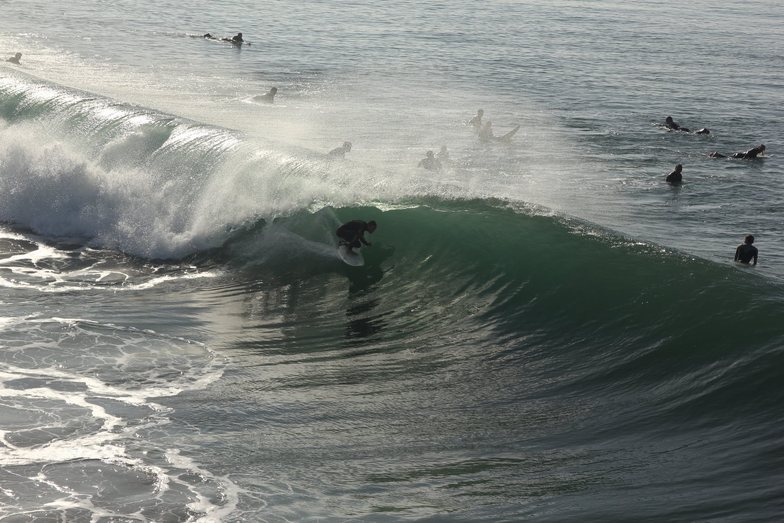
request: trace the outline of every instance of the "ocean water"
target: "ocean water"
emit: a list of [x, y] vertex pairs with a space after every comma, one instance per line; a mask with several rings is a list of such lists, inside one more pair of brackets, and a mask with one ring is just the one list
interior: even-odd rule
[[[499, 1], [477, 2], [123, 2], [22, 0], [6, 8], [0, 23], [0, 54], [23, 53], [20, 65], [0, 61], [0, 520], [4, 522], [651, 521], [777, 521], [784, 517], [784, 446], [781, 439], [784, 366], [783, 41], [784, 6], [771, 0], [744, 2]], [[378, 221], [363, 267], [347, 267], [337, 258], [335, 228], [354, 218]], [[466, 123], [481, 107], [498, 134], [522, 126], [509, 143], [482, 143]], [[746, 234], [754, 234], [760, 254], [757, 267], [736, 266], [731, 255]], [[440, 173], [417, 168], [420, 158], [447, 145], [451, 159]], [[755, 161], [709, 158], [710, 151], [740, 152], [764, 142], [766, 155]], [[661, 125], [668, 114], [686, 128], [710, 128], [709, 136], [666, 131]], [[663, 180], [678, 162], [683, 164], [684, 184], [672, 188]], [[241, 30], [248, 43], [240, 48], [201, 35], [232, 36]], [[354, 146], [342, 161], [325, 154], [348, 139]], [[280, 89], [273, 105], [255, 99], [274, 86]]]

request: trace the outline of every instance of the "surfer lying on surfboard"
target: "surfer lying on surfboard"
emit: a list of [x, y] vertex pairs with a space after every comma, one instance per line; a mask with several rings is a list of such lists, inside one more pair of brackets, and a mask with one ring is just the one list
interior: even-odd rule
[[350, 251], [354, 248], [358, 248], [362, 245], [370, 246], [372, 244], [364, 239], [364, 232], [366, 231], [372, 234], [376, 230], [377, 226], [375, 221], [366, 222], [359, 220], [352, 220], [340, 226], [336, 232], [337, 236], [341, 239], [340, 244], [346, 245]]

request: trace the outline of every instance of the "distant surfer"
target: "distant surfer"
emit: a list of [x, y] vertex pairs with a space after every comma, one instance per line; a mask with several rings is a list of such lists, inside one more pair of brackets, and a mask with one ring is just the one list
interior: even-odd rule
[[6, 61], [17, 65], [20, 65], [20, 61], [22, 54], [23, 53], [18, 52], [13, 56], [8, 58]]
[[427, 170], [434, 171], [439, 171], [442, 169], [442, 165], [440, 161], [435, 156], [433, 150], [428, 150], [426, 153], [426, 157], [421, 160], [418, 164], [418, 166]]
[[479, 132], [482, 127], [482, 120], [484, 112], [483, 109], [478, 109], [477, 114], [469, 120], [468, 124], [472, 126], [475, 130], [475, 131]]
[[439, 151], [436, 155], [436, 159], [441, 162], [442, 166], [445, 165], [450, 165], [451, 161], [448, 150], [446, 145], [442, 145]]
[[670, 130], [680, 131], [689, 133], [691, 131], [687, 128], [684, 128], [675, 122], [671, 116], [667, 116], [665, 120], [665, 127], [666, 127]]
[[[690, 129], [681, 126], [673, 120], [671, 116], [667, 116], [665, 120], [664, 126], [669, 130], [679, 131], [689, 133], [691, 132]], [[708, 128], [702, 128], [695, 131], [694, 130], [694, 134], [707, 135], [711, 133]]]
[[500, 141], [506, 142], [510, 141], [512, 136], [519, 130], [520, 126], [519, 124], [510, 131], [503, 135], [499, 136], [495, 136], [493, 132], [492, 126], [492, 122], [488, 119], [483, 125], [479, 132], [479, 138], [481, 142]]
[[361, 247], [362, 245], [371, 246], [371, 243], [365, 240], [364, 235], [366, 231], [371, 234], [376, 230], [377, 226], [376, 221], [371, 221], [367, 222], [359, 220], [352, 220], [342, 225], [337, 229], [336, 234], [341, 240], [339, 243], [348, 247], [349, 250], [353, 252], [352, 249]]
[[272, 87], [266, 94], [262, 95], [258, 95], [253, 98], [254, 100], [263, 102], [268, 103], [274, 103], [274, 98], [278, 90], [277, 87]]
[[678, 185], [682, 183], [682, 164], [677, 164], [672, 172], [668, 174], [665, 181], [672, 185]]
[[[766, 148], [764, 144], [761, 144], [747, 151], [743, 152], [738, 152], [733, 154], [729, 156], [730, 158], [741, 159], [757, 159], [758, 155], [763, 154]], [[708, 157], [717, 158], [725, 158], [728, 157], [718, 152], [712, 152]]]
[[333, 149], [329, 151], [328, 155], [341, 158], [344, 158], [346, 153], [351, 151], [352, 145], [350, 141], [345, 141], [342, 145]]
[[754, 242], [754, 235], [747, 235], [745, 238], [744, 243], [738, 246], [735, 253], [734, 261], [745, 264], [749, 264], [753, 260], [752, 266], [757, 266], [758, 249], [752, 245]]
[[238, 34], [231, 38], [222, 38], [222, 41], [230, 42], [234, 45], [238, 46], [242, 46], [245, 42], [243, 38], [243, 36], [241, 32], [238, 33]]

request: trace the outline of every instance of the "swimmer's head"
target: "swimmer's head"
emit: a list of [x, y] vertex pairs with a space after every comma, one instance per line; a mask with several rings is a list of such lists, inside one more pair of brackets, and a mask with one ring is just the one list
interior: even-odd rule
[[485, 114], [484, 113], [483, 109], [478, 109], [477, 114], [481, 116], [481, 115]]
[[666, 123], [672, 123], [673, 121], [672, 117], [671, 116], [667, 116], [665, 120]]
[[764, 152], [766, 148], [764, 144], [760, 144], [758, 147], [758, 149], [761, 151], [759, 152]]
[[747, 235], [745, 238], [745, 243], [749, 244], [753, 244], [755, 239], [753, 235]]
[[675, 166], [675, 170], [677, 171], [681, 171], [682, 169], [682, 164], [678, 164]]
[[21, 58], [22, 54], [23, 53], [18, 52], [15, 54], [15, 58], [17, 59]]
[[432, 150], [428, 150], [426, 153], [426, 156], [429, 158], [434, 156], [434, 152]]
[[376, 230], [377, 226], [376, 222], [371, 220], [367, 224], [367, 230], [371, 233], [372, 233]]
[[273, 87], [270, 89], [270, 93], [275, 94], [276, 94], [278, 90], [277, 87]]
[[351, 142], [347, 141], [346, 140], [343, 144], [343, 148], [347, 151], [350, 151], [352, 147], [352, 146]]

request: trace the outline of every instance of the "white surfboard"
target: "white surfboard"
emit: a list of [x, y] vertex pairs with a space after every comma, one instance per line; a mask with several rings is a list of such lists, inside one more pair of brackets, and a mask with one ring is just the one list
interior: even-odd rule
[[360, 266], [364, 265], [364, 260], [361, 254], [350, 249], [347, 245], [341, 244], [337, 248], [338, 256], [342, 261], [348, 265], [353, 266]]

